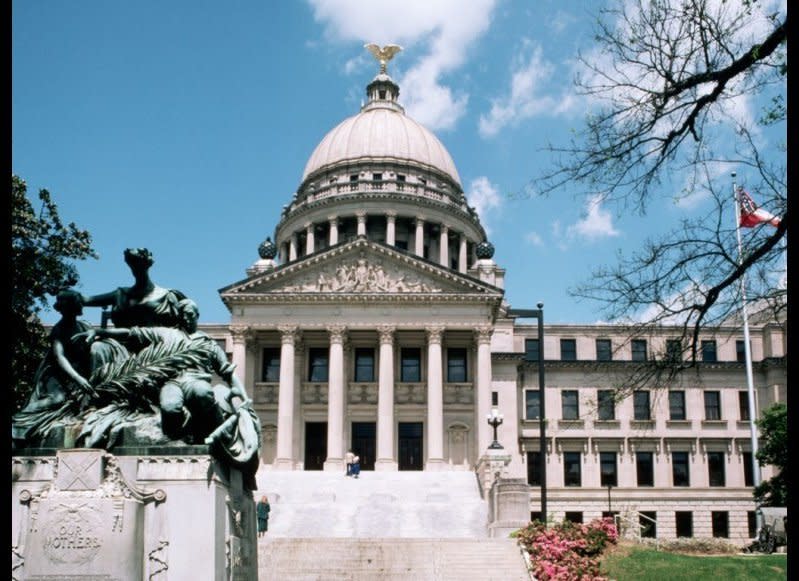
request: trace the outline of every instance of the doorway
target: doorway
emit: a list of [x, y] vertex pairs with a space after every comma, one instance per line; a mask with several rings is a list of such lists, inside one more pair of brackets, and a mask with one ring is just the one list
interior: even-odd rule
[[423, 470], [423, 422], [400, 422], [398, 428], [398, 469], [408, 471], [419, 470]]
[[352, 422], [351, 450], [360, 457], [360, 466], [361, 470], [374, 470], [376, 454], [376, 422]]
[[305, 444], [304, 469], [308, 471], [322, 471], [327, 454], [327, 422], [306, 422], [305, 427]]

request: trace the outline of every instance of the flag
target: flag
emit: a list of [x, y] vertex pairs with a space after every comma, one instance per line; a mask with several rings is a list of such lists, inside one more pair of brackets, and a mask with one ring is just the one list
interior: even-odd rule
[[768, 223], [776, 227], [780, 225], [780, 218], [775, 216], [763, 209], [758, 207], [745, 190], [739, 186], [738, 191], [740, 207], [740, 213], [739, 226], [750, 228], [762, 223]]

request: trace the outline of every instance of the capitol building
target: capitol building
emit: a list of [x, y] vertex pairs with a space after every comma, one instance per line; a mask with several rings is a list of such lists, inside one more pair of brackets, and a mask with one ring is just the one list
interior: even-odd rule
[[[400, 91], [383, 66], [366, 88], [366, 104], [323, 136], [308, 159], [297, 187], [243, 278], [219, 290], [231, 314], [230, 324], [202, 328], [223, 343], [257, 409], [262, 425], [261, 472], [344, 471], [348, 449], [360, 455], [362, 471], [477, 472], [495, 436], [486, 416], [502, 415], [496, 438], [508, 460], [504, 475], [527, 483], [530, 519], [540, 517], [541, 473], [540, 452], [543, 448], [549, 518], [586, 522], [609, 513], [633, 514], [649, 525], [646, 534], [660, 538], [717, 536], [741, 543], [754, 535], [755, 516], [749, 410], [741, 325], [720, 326], [701, 338], [701, 361], [666, 389], [640, 389], [619, 400], [613, 393], [640, 363], [664, 355], [681, 330], [665, 326], [648, 336], [631, 337], [627, 329], [605, 324], [544, 324], [546, 442], [541, 446], [538, 324], [511, 305], [503, 290], [506, 274], [476, 212], [465, 197], [455, 162], [435, 134], [406, 115], [399, 99]], [[786, 399], [786, 325], [752, 319], [751, 342], [757, 412]], [[763, 479], [773, 474], [764, 466]]]

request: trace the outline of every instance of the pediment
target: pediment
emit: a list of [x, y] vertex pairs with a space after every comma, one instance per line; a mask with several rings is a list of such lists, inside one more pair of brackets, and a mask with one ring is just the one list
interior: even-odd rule
[[293, 296], [320, 296], [383, 295], [398, 298], [404, 297], [411, 298], [440, 296], [465, 295], [501, 298], [503, 291], [474, 278], [448, 269], [386, 245], [361, 238], [317, 253], [280, 267], [268, 273], [259, 274], [220, 290], [223, 300], [242, 298]]

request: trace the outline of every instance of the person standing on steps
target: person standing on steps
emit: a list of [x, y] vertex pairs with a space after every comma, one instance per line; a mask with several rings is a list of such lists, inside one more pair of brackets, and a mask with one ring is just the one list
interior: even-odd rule
[[359, 478], [360, 468], [360, 459], [358, 455], [354, 455], [353, 460], [351, 471], [352, 474], [355, 479]]
[[352, 468], [354, 457], [353, 451], [349, 449], [345, 456], [346, 468], [346, 476], [352, 476]]
[[271, 510], [271, 507], [269, 502], [267, 496], [263, 496], [256, 506], [257, 518], [257, 524], [258, 536], [261, 537], [268, 531], [268, 524], [269, 514]]

